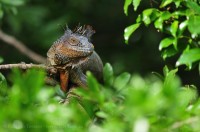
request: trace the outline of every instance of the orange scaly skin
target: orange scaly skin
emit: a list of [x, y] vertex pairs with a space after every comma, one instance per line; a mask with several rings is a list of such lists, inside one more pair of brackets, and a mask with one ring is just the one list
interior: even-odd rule
[[62, 90], [62, 91], [67, 92], [68, 92], [69, 89], [68, 88], [69, 75], [68, 72], [64, 71], [60, 71], [59, 75], [60, 73], [60, 86]]
[[63, 36], [60, 37], [51, 47], [47, 53], [47, 65], [49, 66], [53, 66], [58, 71], [57, 74], [58, 74], [61, 88], [64, 92], [66, 92], [70, 89], [68, 84], [70, 83], [74, 86], [87, 87], [86, 74], [85, 76], [86, 71], [91, 71], [96, 77], [100, 82], [102, 79], [102, 75], [103, 65], [101, 60], [97, 53], [94, 51], [94, 47], [92, 43], [90, 42], [90, 38], [95, 32], [92, 28], [91, 26], [78, 26], [73, 32], [69, 29], [66, 30]]

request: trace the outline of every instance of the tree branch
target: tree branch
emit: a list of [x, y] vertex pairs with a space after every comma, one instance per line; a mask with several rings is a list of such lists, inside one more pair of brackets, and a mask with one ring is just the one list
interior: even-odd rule
[[[22, 63], [16, 64], [6, 64], [0, 65], [0, 70], [12, 69], [13, 68], [28, 69], [34, 68], [37, 69], [42, 69], [46, 70], [49, 74], [49, 75], [56, 74], [57, 71], [54, 67], [46, 66], [42, 64], [27, 64], [23, 62]], [[50, 77], [46, 77], [45, 79], [45, 83], [49, 85], [54, 86], [60, 83], [58, 82], [52, 78]]]
[[20, 63], [18, 64], [8, 64], [0, 65], [0, 70], [5, 69], [10, 69], [15, 68], [26, 69], [35, 68], [42, 69], [46, 69], [47, 70], [51, 68], [44, 65], [38, 64], [32, 64]]
[[1, 30], [0, 31], [0, 39], [7, 43], [8, 44], [14, 47], [20, 51], [20, 52], [28, 57], [35, 62], [40, 63], [45, 63], [46, 59], [42, 56], [34, 52], [27, 47], [26, 48], [25, 44], [16, 39], [16, 38], [5, 33]]

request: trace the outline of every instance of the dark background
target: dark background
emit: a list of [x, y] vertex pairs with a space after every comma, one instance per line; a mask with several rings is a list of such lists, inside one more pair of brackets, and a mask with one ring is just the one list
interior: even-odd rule
[[[125, 27], [126, 27], [134, 23], [137, 16], [144, 8], [152, 6], [150, 1], [142, 1], [138, 11], [134, 12], [132, 7], [129, 8], [129, 15], [125, 16], [123, 9], [124, 0], [58, 0], [50, 0], [46, 1], [42, 0], [27, 0], [26, 4], [17, 8], [18, 9], [16, 14], [5, 14], [1, 22], [1, 27], [3, 31], [15, 37], [24, 43], [34, 51], [44, 56], [54, 41], [64, 33], [65, 26], [66, 24], [72, 29], [80, 23], [82, 25], [87, 24], [92, 25], [96, 32], [92, 39], [95, 46], [95, 49], [102, 59], [104, 63], [109, 62], [114, 68], [116, 74], [126, 71], [132, 73], [138, 73], [142, 75], [146, 75], [154, 71], [162, 74], [162, 67], [167, 64], [174, 69], [176, 59], [179, 57], [177, 55], [172, 59], [168, 59], [165, 61], [161, 58], [161, 54], [158, 49], [158, 46], [160, 41], [164, 35], [156, 31], [153, 26], [147, 27], [143, 26], [138, 29], [131, 37], [128, 45], [124, 43], [123, 35]], [[0, 54], [4, 59], [4, 63], [17, 63], [22, 61], [27, 63], [32, 62], [30, 59], [23, 55], [16, 49], [0, 41]], [[178, 75], [182, 78], [184, 84], [196, 84], [199, 88], [199, 74], [197, 68], [192, 70], [191, 72], [185, 71], [185, 67], [181, 66]], [[158, 6], [154, 2], [153, 6]]]

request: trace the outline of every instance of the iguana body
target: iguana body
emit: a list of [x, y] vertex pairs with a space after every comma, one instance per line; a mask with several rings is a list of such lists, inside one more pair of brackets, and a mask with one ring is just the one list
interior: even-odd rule
[[47, 65], [52, 66], [56, 69], [57, 69], [57, 75], [58, 73], [61, 89], [66, 93], [69, 89], [69, 84], [76, 85], [76, 86], [87, 87], [86, 78], [86, 74], [85, 76], [86, 71], [91, 71], [95, 76], [98, 80], [102, 80], [102, 73], [103, 65], [101, 60], [97, 53], [94, 51], [94, 47], [92, 43], [90, 42], [90, 38], [95, 32], [92, 28], [91, 26], [86, 26], [82, 27], [77, 27], [73, 32], [69, 29], [66, 30], [64, 35], [55, 42], [54, 43], [51, 47], [47, 53], [47, 61], [48, 61]]

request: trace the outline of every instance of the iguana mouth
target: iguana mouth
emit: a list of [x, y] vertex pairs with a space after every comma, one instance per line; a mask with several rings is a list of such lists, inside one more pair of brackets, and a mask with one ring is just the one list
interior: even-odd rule
[[72, 47], [72, 50], [79, 52], [87, 53], [91, 53], [95, 50], [94, 49], [93, 47]]
[[72, 68], [72, 69], [79, 66], [80, 65], [89, 59], [89, 57], [92, 53], [88, 56], [79, 58], [78, 58], [70, 60], [68, 63], [64, 64], [57, 65], [53, 65], [53, 67], [55, 67], [57, 69], [64, 70], [68, 68]]

